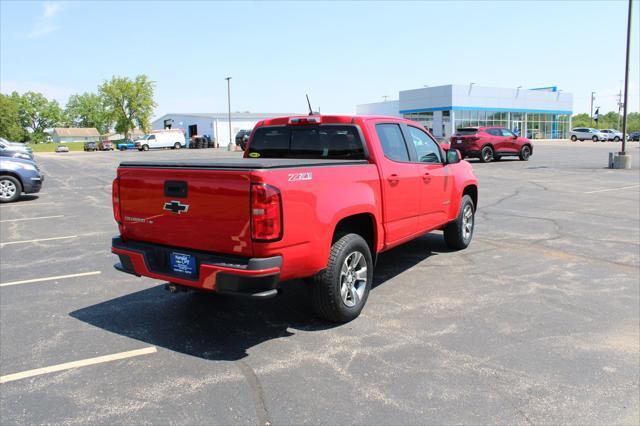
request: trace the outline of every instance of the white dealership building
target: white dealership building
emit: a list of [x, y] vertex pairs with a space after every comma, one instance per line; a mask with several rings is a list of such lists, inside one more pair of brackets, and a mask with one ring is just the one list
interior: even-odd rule
[[357, 114], [390, 115], [408, 118], [419, 122], [430, 129], [436, 137], [449, 137], [457, 128], [476, 126], [499, 126], [518, 131], [522, 135], [534, 139], [566, 139], [571, 128], [571, 117], [573, 106], [573, 95], [559, 90], [556, 86], [528, 89], [521, 87], [511, 88], [485, 87], [472, 84], [463, 85], [447, 85], [400, 91], [397, 100], [357, 105], [356, 110]]

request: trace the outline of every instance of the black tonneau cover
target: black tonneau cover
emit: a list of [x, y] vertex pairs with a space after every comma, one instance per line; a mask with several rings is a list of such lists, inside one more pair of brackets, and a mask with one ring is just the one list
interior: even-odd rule
[[254, 159], [250, 158], [230, 159], [221, 158], [219, 159], [170, 160], [166, 161], [126, 161], [121, 163], [119, 167], [128, 168], [178, 168], [201, 169], [241, 169], [245, 170], [258, 169], [289, 168], [346, 165], [368, 164], [368, 160], [334, 160], [312, 159]]

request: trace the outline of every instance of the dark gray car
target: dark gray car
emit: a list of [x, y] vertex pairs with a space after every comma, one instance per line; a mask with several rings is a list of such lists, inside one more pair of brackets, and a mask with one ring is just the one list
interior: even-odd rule
[[40, 191], [44, 180], [44, 176], [34, 161], [8, 157], [0, 157], [0, 203], [12, 202], [18, 199], [22, 193], [36, 193]]

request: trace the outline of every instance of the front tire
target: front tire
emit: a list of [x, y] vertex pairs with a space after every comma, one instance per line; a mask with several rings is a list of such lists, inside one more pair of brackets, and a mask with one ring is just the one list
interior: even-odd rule
[[473, 236], [475, 220], [475, 208], [472, 200], [469, 195], [464, 195], [461, 201], [461, 203], [458, 216], [454, 221], [449, 223], [444, 229], [444, 237], [446, 245], [451, 249], [455, 250], [459, 250], [467, 248], [471, 241]]
[[180, 143], [178, 142], [175, 143], [173, 148], [176, 149], [180, 149], [181, 147]]
[[572, 135], [570, 139], [574, 142], [577, 141], [577, 137], [574, 135]]
[[0, 203], [5, 203], [12, 202], [19, 198], [22, 192], [22, 186], [19, 180], [11, 176], [5, 175], [0, 177]]
[[142, 151], [147, 151], [149, 150], [149, 146], [145, 144], [145, 145], [142, 146]]
[[359, 234], [346, 234], [332, 245], [327, 268], [316, 275], [310, 287], [312, 304], [315, 311], [318, 316], [328, 321], [340, 323], [344, 323], [352, 320], [359, 316], [367, 300], [373, 278], [373, 263], [370, 249], [367, 243]]
[[479, 158], [482, 163], [487, 163], [492, 161], [494, 153], [492, 147], [490, 146], [486, 146], [484, 147], [483, 147], [480, 154], [480, 158]]
[[591, 138], [593, 142], [598, 142], [598, 137], [596, 136], [594, 136]]
[[618, 142], [622, 139], [620, 137], [616, 136], [615, 136], [613, 140], [614, 142]]
[[528, 160], [530, 157], [531, 153], [531, 149], [528, 145], [524, 145], [521, 149], [519, 155], [520, 160], [523, 161], [528, 161]]

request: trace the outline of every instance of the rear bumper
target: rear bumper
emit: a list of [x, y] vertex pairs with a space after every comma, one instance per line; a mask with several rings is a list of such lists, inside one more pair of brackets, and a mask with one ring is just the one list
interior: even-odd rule
[[[276, 296], [282, 262], [282, 257], [278, 256], [266, 258], [248, 258], [214, 254], [134, 241], [123, 242], [121, 238], [117, 237], [112, 239], [112, 252], [119, 257], [120, 263], [113, 266], [120, 271], [138, 276], [144, 276], [162, 280], [201, 290], [263, 298]], [[174, 250], [184, 254], [188, 254], [196, 258], [197, 274], [191, 277], [171, 271], [169, 264], [169, 254]]]

